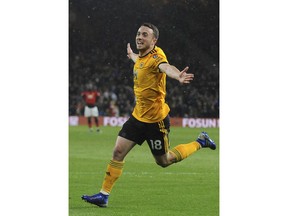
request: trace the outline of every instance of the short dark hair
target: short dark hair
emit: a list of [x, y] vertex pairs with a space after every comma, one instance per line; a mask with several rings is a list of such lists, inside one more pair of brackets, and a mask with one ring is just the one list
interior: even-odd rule
[[159, 37], [159, 32], [158, 28], [154, 25], [150, 23], [144, 23], [140, 26], [145, 26], [153, 30], [153, 33], [156, 39], [160, 38]]

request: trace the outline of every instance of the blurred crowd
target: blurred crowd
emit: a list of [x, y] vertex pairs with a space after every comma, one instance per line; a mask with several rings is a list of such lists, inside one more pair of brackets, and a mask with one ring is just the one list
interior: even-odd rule
[[[166, 99], [171, 109], [170, 116], [175, 117], [202, 117], [219, 118], [219, 13], [218, 1], [191, 0], [171, 1], [136, 1], [128, 0], [123, 2], [114, 0], [108, 1], [94, 1], [88, 0], [78, 1], [74, 0], [69, 2], [69, 109], [69, 115], [83, 115], [83, 108], [84, 104], [81, 97], [81, 92], [86, 90], [87, 84], [93, 84], [94, 88], [102, 94], [97, 104], [101, 116], [129, 116], [134, 106], [133, 79], [133, 62], [126, 57], [126, 46], [129, 41], [135, 53], [135, 37], [138, 26], [147, 21], [153, 23], [159, 28], [160, 34], [158, 44], [166, 54], [170, 64], [174, 65], [180, 70], [189, 65], [189, 71], [195, 75], [194, 81], [187, 85], [181, 85], [175, 80], [167, 78], [167, 95]], [[127, 10], [128, 5], [134, 10]], [[181, 18], [179, 16], [181, 10]]]

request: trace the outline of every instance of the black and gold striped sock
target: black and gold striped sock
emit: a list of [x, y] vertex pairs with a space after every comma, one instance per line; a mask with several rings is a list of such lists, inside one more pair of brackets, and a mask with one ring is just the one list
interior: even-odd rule
[[119, 161], [111, 160], [107, 167], [106, 173], [104, 179], [102, 186], [101, 192], [108, 193], [109, 195], [117, 179], [121, 176], [124, 164], [124, 161]]
[[180, 161], [186, 158], [192, 154], [193, 153], [200, 149], [201, 147], [199, 143], [195, 141], [192, 142], [187, 144], [182, 144], [178, 145], [169, 151], [171, 153], [175, 156], [175, 163]]

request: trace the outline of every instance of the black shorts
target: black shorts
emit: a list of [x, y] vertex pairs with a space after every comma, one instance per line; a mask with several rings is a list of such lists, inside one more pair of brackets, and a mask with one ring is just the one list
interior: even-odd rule
[[168, 152], [169, 148], [169, 139], [168, 135], [170, 131], [170, 120], [168, 115], [165, 119], [156, 123], [148, 123], [142, 122], [136, 119], [135, 117], [131, 116], [124, 124], [118, 135], [134, 142], [140, 145], [146, 140], [149, 145], [151, 151], [153, 155], [162, 155]]

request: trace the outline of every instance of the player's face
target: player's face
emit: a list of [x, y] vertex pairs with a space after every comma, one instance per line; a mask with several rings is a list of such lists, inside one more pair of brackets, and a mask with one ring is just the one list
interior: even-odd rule
[[136, 45], [137, 49], [141, 52], [145, 52], [146, 50], [151, 49], [155, 46], [157, 40], [156, 39], [153, 33], [153, 30], [148, 27], [144, 26], [141, 26], [138, 30], [137, 34], [136, 35]]

